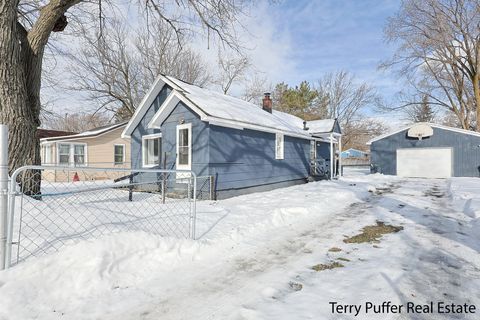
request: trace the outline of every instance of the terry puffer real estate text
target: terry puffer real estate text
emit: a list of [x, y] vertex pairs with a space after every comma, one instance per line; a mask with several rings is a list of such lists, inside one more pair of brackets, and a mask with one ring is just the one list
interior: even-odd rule
[[431, 314], [435, 313], [442, 314], [471, 314], [476, 313], [476, 306], [474, 305], [465, 303], [461, 304], [451, 302], [439, 301], [435, 302], [431, 301], [425, 304], [419, 304], [412, 302], [407, 302], [403, 304], [395, 304], [390, 301], [385, 301], [381, 303], [366, 302], [362, 304], [344, 304], [337, 302], [329, 302], [332, 314], [345, 314], [357, 316], [361, 314], [398, 314], [402, 313], [417, 314]]

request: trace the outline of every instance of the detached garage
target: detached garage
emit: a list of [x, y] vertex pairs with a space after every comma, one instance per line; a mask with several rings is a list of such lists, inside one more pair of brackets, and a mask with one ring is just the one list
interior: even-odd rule
[[445, 178], [454, 176], [459, 177], [480, 177], [480, 133], [436, 124], [424, 123], [417, 123], [396, 131], [378, 137], [368, 142], [371, 152], [371, 171], [391, 175], [396, 175], [406, 177]]

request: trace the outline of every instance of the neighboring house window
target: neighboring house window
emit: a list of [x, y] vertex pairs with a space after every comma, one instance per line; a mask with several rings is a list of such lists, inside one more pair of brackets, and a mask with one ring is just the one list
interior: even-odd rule
[[276, 136], [276, 141], [275, 158], [278, 159], [284, 159], [284, 135], [282, 134], [277, 133]]
[[117, 164], [123, 164], [125, 160], [125, 145], [121, 144], [122, 145], [114, 145], [114, 163]]
[[58, 146], [58, 161], [59, 165], [65, 165], [82, 166], [86, 164], [86, 144], [75, 144], [60, 143]]
[[157, 134], [152, 135], [143, 136], [142, 141], [143, 165], [145, 167], [152, 167], [160, 165], [161, 153], [161, 135]]
[[52, 151], [51, 144], [45, 144], [43, 145], [42, 146], [43, 150], [42, 159], [42, 164], [51, 165], [52, 163]]
[[80, 166], [85, 164], [85, 145], [74, 145], [74, 165], [76, 166]]
[[62, 165], [69, 165], [70, 161], [70, 145], [68, 144], [59, 144], [58, 150], [59, 154], [59, 164]]

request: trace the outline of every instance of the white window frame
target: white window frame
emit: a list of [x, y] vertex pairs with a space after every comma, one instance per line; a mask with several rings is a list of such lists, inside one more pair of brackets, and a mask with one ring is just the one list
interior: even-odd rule
[[[87, 166], [88, 164], [88, 147], [87, 143], [68, 143], [58, 142], [56, 148], [56, 154], [57, 152], [56, 158], [56, 162], [58, 165], [62, 165], [60, 162], [60, 145], [68, 145], [70, 149], [69, 150], [69, 159], [68, 166], [73, 167], [78, 167]], [[80, 145], [84, 147], [84, 163], [80, 165], [75, 165], [74, 158], [74, 154], [75, 150], [74, 149], [76, 145]]]
[[[113, 160], [114, 165], [120, 165], [125, 164], [126, 154], [126, 144], [114, 144], [113, 151]], [[121, 146], [123, 149], [122, 162], [116, 162], [115, 159], [116, 154], [115, 153], [115, 149], [117, 146]]]
[[[85, 143], [72, 143], [71, 146], [71, 158], [72, 166], [77, 167], [87, 166], [87, 144]], [[84, 163], [79, 165], [76, 165], [75, 162], [75, 146], [83, 146], [84, 150], [84, 155], [83, 153], [84, 159]]]
[[[160, 133], [156, 134], [151, 134], [142, 136], [142, 167], [145, 168], [150, 168], [157, 167], [161, 164], [162, 158], [161, 151], [161, 147], [159, 150], [159, 156], [158, 154], [159, 159], [159, 163], [157, 164], [148, 164], [144, 161], [146, 161], [146, 156], [147, 150], [145, 140], [147, 140], [158, 139], [158, 138], [162, 139], [162, 135], [163, 134]], [[160, 139], [160, 146], [161, 144], [162, 143]]]
[[[187, 123], [185, 124], [177, 125], [176, 128], [176, 169], [179, 170], [191, 170], [192, 166], [192, 125], [191, 123]], [[188, 164], [184, 165], [179, 164], [179, 132], [183, 129], [188, 129]], [[191, 174], [189, 173], [177, 173], [176, 175], [177, 179], [188, 178], [190, 178]], [[177, 181], [180, 182], [184, 182], [181, 180]]]
[[43, 143], [41, 144], [42, 150], [42, 155], [41, 153], [42, 159], [42, 165], [54, 165], [52, 158], [52, 148], [53, 144], [51, 143]]
[[276, 133], [275, 136], [275, 159], [279, 160], [283, 160], [284, 158], [284, 135], [280, 133]]

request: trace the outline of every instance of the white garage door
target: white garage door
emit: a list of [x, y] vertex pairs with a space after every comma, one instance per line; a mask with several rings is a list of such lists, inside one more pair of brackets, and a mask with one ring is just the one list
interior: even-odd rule
[[410, 177], [439, 178], [447, 178], [452, 176], [452, 148], [410, 148], [406, 149], [397, 149], [397, 176]]

